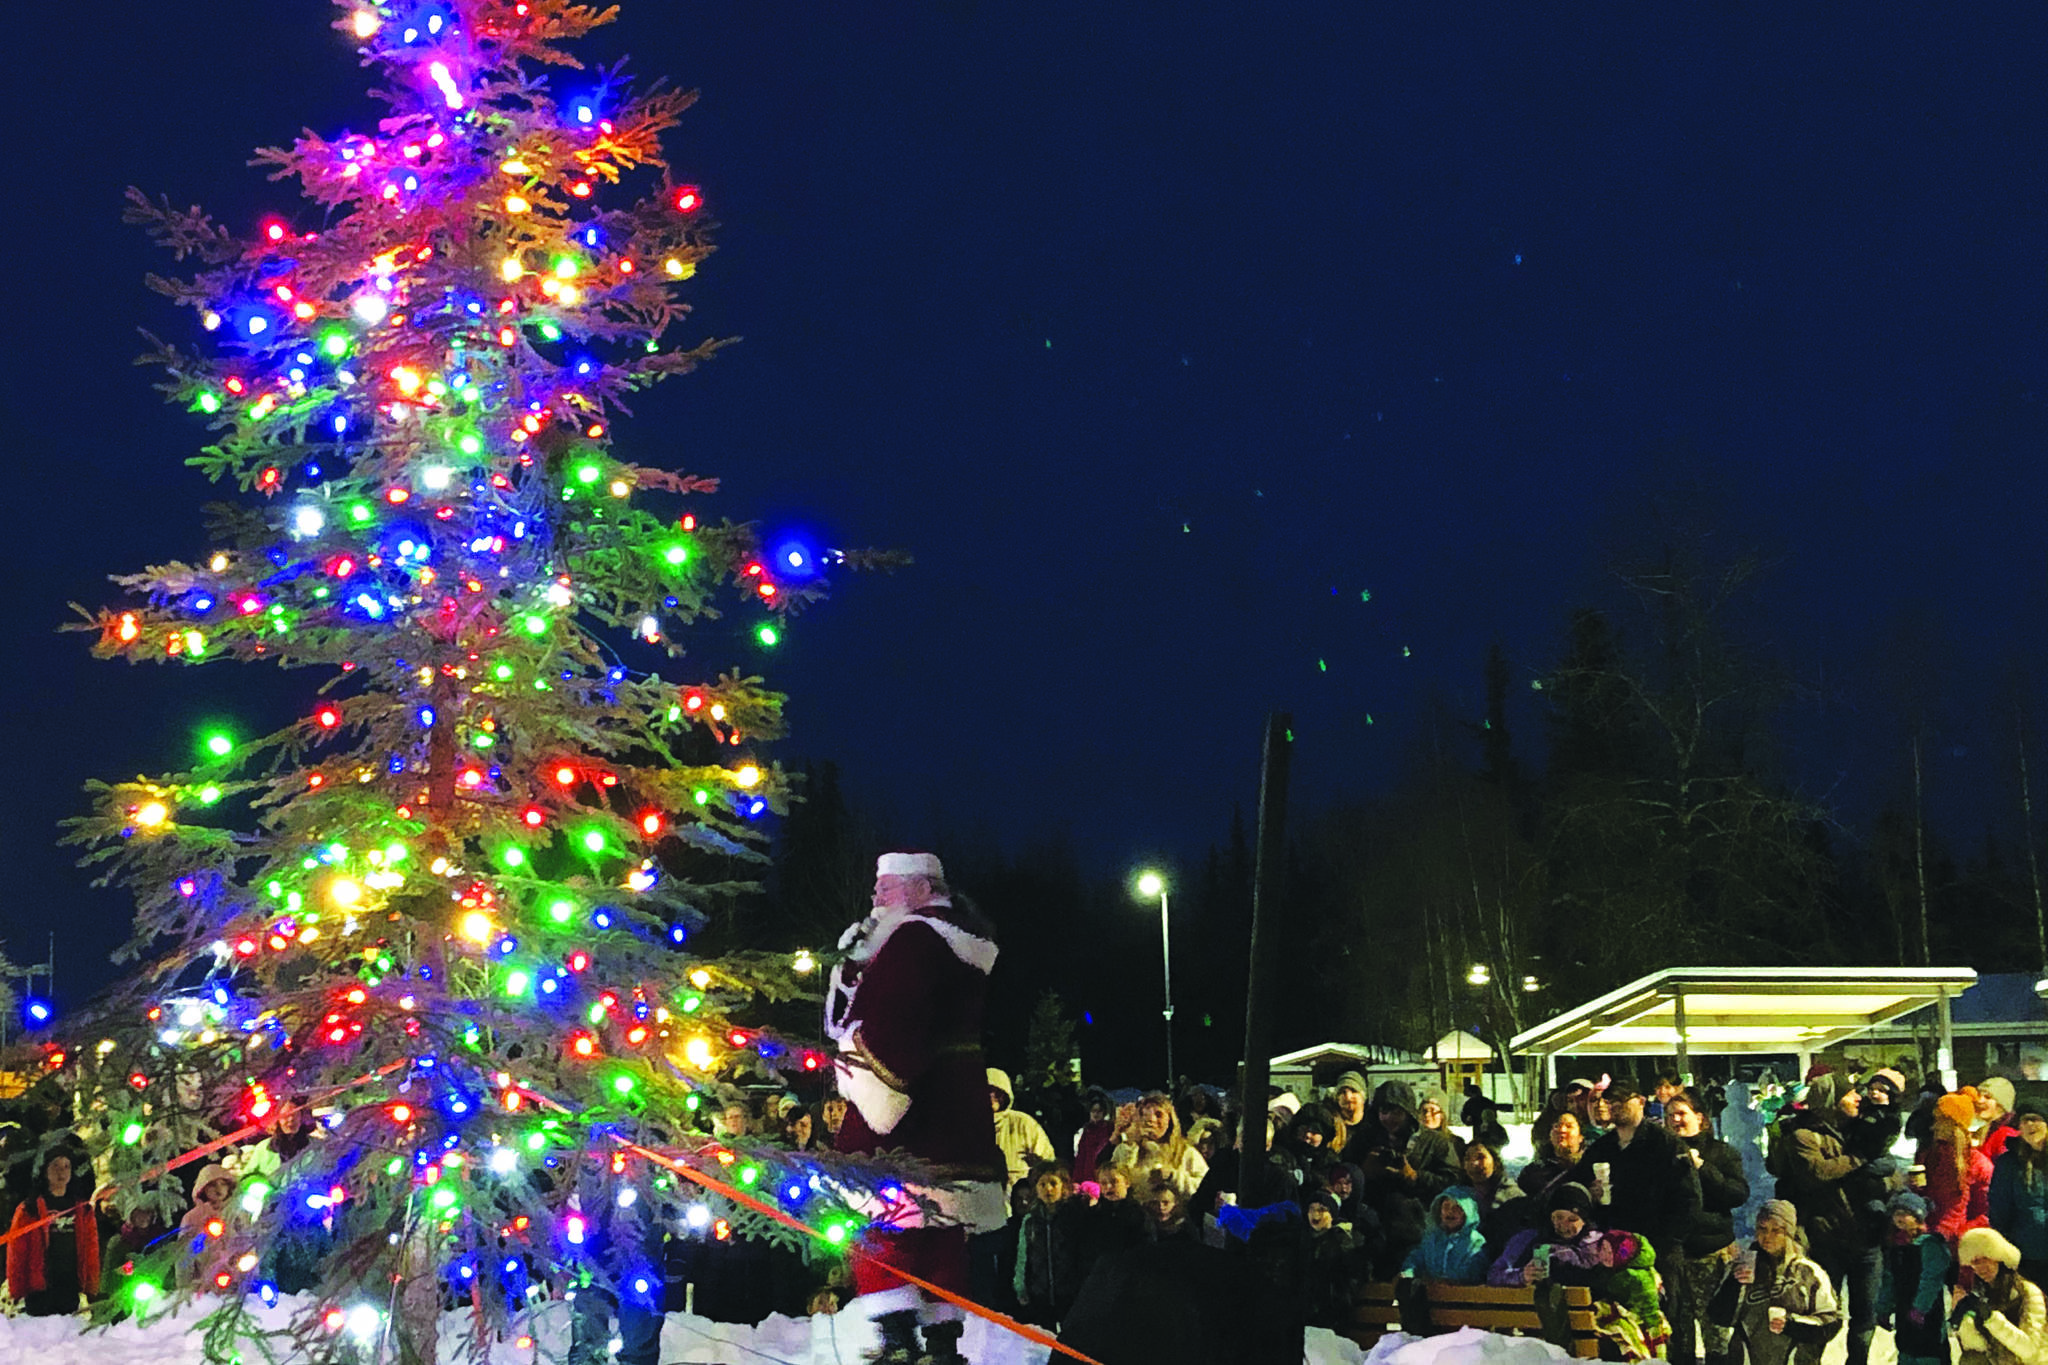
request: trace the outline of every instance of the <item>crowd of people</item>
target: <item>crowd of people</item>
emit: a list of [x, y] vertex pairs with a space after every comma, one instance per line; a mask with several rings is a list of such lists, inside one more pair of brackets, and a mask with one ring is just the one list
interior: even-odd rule
[[1120, 1248], [1178, 1239], [1239, 1244], [1274, 1267], [1273, 1282], [1294, 1285], [1307, 1321], [1344, 1330], [1365, 1281], [1396, 1281], [1419, 1326], [1426, 1283], [1535, 1287], [1538, 1311], [1563, 1341], [1567, 1288], [1585, 1285], [1608, 1353], [1623, 1359], [1704, 1359], [1710, 1365], [1815, 1365], [1828, 1342], [1846, 1331], [1847, 1365], [1866, 1365], [1877, 1328], [1890, 1330], [1903, 1362], [2038, 1365], [2048, 1362], [2048, 1317], [2039, 1287], [2048, 1271], [2048, 1109], [1997, 1076], [1954, 1091], [1910, 1089], [1902, 1071], [1887, 1066], [1858, 1077], [1820, 1068], [1770, 1117], [1759, 1183], [1743, 1153], [1716, 1132], [1725, 1101], [1721, 1089], [1692, 1090], [1667, 1073], [1644, 1089], [1626, 1080], [1573, 1080], [1553, 1094], [1531, 1129], [1534, 1156], [1510, 1170], [1496, 1114], [1475, 1090], [1454, 1130], [1448, 1094], [1395, 1079], [1373, 1087], [1353, 1071], [1316, 1097], [1276, 1094], [1265, 1117], [1254, 1188], [1238, 1189], [1242, 1123], [1200, 1088], [1117, 1106], [1101, 1090], [1086, 1093], [1082, 1118], [1058, 1141], [1013, 1108], [1007, 1082], [991, 1072], [992, 1103], [1014, 1118], [998, 1127], [1013, 1180], [1016, 1231], [989, 1246], [991, 1301], [1044, 1324], [1062, 1320], [1098, 1259]]
[[[1769, 1118], [1761, 1167], [1717, 1133], [1723, 1100], [1662, 1075], [1644, 1089], [1627, 1080], [1573, 1080], [1552, 1095], [1530, 1129], [1534, 1154], [1511, 1168], [1497, 1112], [1474, 1091], [1458, 1114], [1445, 1091], [1345, 1072], [1321, 1094], [1278, 1093], [1250, 1124], [1202, 1086], [1118, 1104], [1103, 1090], [1031, 1098], [1045, 1123], [1024, 1107], [1007, 1073], [987, 1069], [988, 1100], [1012, 1200], [1010, 1225], [971, 1239], [975, 1299], [1048, 1328], [1067, 1320], [1097, 1264], [1122, 1251], [1163, 1244], [1226, 1246], [1246, 1256], [1304, 1322], [1348, 1329], [1362, 1284], [1393, 1280], [1418, 1311], [1427, 1283], [1532, 1287], [1543, 1319], [1566, 1335], [1565, 1291], [1584, 1285], [1611, 1353], [1625, 1359], [1668, 1358], [1718, 1365], [1814, 1365], [1828, 1341], [1846, 1331], [1847, 1365], [1867, 1365], [1875, 1331], [1887, 1328], [1907, 1365], [2048, 1365], [2048, 1108], [1997, 1076], [1957, 1090], [1912, 1089], [1899, 1069], [1816, 1072]], [[223, 1153], [191, 1178], [189, 1211], [174, 1225], [145, 1208], [122, 1217], [93, 1181], [91, 1153], [72, 1137], [0, 1124], [8, 1290], [18, 1312], [59, 1315], [117, 1291], [139, 1255], [178, 1235], [200, 1246], [245, 1184], [321, 1140], [319, 1123], [285, 1103], [259, 1139]], [[756, 1243], [708, 1247], [677, 1228], [661, 1230], [671, 1307], [731, 1320], [838, 1310], [853, 1293], [843, 1263]], [[796, 1150], [829, 1150], [849, 1108], [844, 1098], [737, 1089], [702, 1114], [714, 1136], [776, 1140]], [[312, 1284], [319, 1246], [275, 1246], [264, 1271], [286, 1294]], [[194, 1284], [208, 1272], [201, 1255], [178, 1262]], [[1259, 1143], [1263, 1158], [1243, 1165], [1244, 1143]]]

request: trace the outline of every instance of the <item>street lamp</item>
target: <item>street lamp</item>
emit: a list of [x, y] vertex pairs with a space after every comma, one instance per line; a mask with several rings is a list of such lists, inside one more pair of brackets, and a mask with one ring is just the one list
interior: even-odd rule
[[1135, 887], [1138, 896], [1146, 900], [1156, 896], [1159, 900], [1161, 928], [1164, 995], [1163, 1017], [1166, 1027], [1167, 1088], [1170, 1093], [1175, 1083], [1172, 1022], [1174, 1014], [1171, 992], [1171, 969], [1169, 903], [1166, 880], [1159, 872], [1148, 870], [1141, 873], [1136, 880]]

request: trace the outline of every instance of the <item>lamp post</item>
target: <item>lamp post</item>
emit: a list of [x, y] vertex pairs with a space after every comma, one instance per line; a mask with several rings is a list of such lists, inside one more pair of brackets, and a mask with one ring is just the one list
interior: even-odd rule
[[1160, 909], [1164, 996], [1163, 1016], [1166, 1027], [1167, 1089], [1171, 1094], [1176, 1080], [1173, 1057], [1173, 1022], [1174, 1011], [1171, 992], [1171, 966], [1169, 904], [1167, 885], [1163, 876], [1157, 872], [1148, 870], [1140, 874], [1135, 884], [1138, 895], [1148, 900], [1156, 895]]

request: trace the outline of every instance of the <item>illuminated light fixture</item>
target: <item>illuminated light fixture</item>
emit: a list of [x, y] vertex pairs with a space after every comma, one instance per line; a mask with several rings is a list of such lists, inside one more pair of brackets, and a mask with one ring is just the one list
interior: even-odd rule
[[374, 12], [366, 9], [355, 11], [352, 17], [352, 31], [357, 39], [366, 40], [374, 36], [382, 27], [382, 18]]
[[389, 313], [389, 305], [380, 294], [366, 291], [355, 298], [351, 305], [351, 311], [355, 317], [366, 325], [374, 326], [385, 320]]
[[136, 825], [145, 828], [153, 828], [161, 825], [168, 819], [169, 811], [164, 802], [152, 800], [143, 804], [134, 812], [133, 820]]
[[471, 911], [464, 914], [460, 923], [460, 930], [464, 937], [479, 944], [488, 943], [496, 932], [488, 916], [479, 911]]
[[695, 185], [682, 185], [674, 191], [671, 201], [677, 211], [686, 214], [692, 214], [702, 207], [703, 199], [701, 189]]

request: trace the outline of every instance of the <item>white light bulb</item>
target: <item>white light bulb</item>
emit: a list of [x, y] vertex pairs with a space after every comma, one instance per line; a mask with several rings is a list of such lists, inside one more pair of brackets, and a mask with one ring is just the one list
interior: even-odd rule
[[311, 506], [301, 506], [296, 509], [293, 516], [293, 527], [296, 534], [307, 537], [318, 535], [325, 527], [325, 515], [319, 508]]
[[383, 321], [389, 312], [389, 306], [385, 299], [375, 293], [365, 293], [357, 296], [352, 305], [352, 312], [360, 321], [373, 326]]

